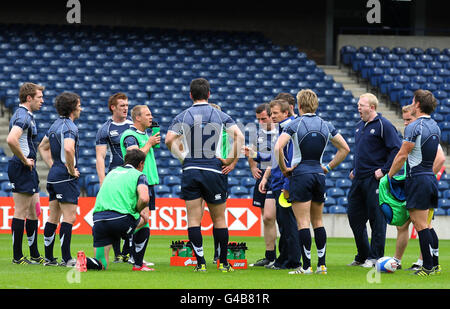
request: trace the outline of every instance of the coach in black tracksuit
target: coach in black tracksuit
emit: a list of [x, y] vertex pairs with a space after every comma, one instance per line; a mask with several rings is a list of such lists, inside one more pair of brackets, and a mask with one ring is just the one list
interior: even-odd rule
[[[350, 226], [353, 232], [358, 252], [350, 266], [360, 266], [368, 267], [373, 266], [376, 259], [384, 256], [384, 252], [386, 233], [386, 222], [378, 204], [378, 193], [379, 179], [385, 175], [389, 170], [394, 158], [401, 147], [401, 141], [397, 131], [391, 122], [376, 112], [378, 101], [373, 94], [361, 94], [358, 104], [358, 110], [362, 119], [356, 124], [355, 135], [355, 143], [353, 169], [350, 174], [352, 185], [348, 194], [348, 207], [347, 212]], [[368, 220], [372, 231], [370, 247], [366, 226]]]

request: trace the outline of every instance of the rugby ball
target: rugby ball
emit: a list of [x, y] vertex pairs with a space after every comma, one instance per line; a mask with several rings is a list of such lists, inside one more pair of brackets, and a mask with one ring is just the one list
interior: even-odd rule
[[383, 257], [379, 259], [378, 259], [375, 266], [378, 272], [391, 273], [395, 272], [397, 270], [398, 264], [393, 257]]

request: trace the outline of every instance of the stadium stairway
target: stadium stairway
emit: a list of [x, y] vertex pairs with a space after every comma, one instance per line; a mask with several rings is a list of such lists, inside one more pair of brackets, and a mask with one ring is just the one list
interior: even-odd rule
[[[336, 82], [341, 82], [345, 90], [350, 90], [355, 98], [359, 98], [360, 95], [364, 93], [371, 92], [367, 87], [367, 84], [363, 82], [359, 82], [355, 75], [350, 74], [348, 68], [344, 67], [339, 68], [339, 66], [335, 65], [318, 65], [318, 67], [322, 68], [327, 75], [332, 75], [335, 81]], [[379, 102], [378, 112], [379, 112], [392, 123], [396, 127], [399, 132], [404, 132], [404, 126], [403, 122], [402, 117], [389, 107], [383, 99], [378, 98]], [[447, 147], [443, 147], [444, 151], [446, 155], [446, 173], [450, 173], [450, 156]]]

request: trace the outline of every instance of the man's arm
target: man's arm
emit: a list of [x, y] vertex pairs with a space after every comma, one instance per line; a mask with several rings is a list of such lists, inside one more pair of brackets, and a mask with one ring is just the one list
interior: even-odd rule
[[149, 198], [148, 185], [144, 184], [139, 184], [137, 187], [138, 199], [136, 207], [137, 207], [138, 212], [140, 212], [146, 208], [144, 207], [147, 207], [149, 202]]
[[414, 149], [415, 143], [406, 141], [404, 141], [399, 151], [395, 157], [393, 161], [392, 165], [388, 173], [388, 177], [391, 178], [402, 168], [407, 158], [409, 153]]
[[184, 162], [184, 156], [182, 152], [183, 148], [181, 142], [182, 135], [178, 135], [173, 131], [168, 131], [166, 135], [165, 142], [166, 145], [169, 150], [180, 162]]
[[41, 156], [41, 157], [50, 169], [53, 164], [51, 153], [49, 140], [47, 136], [44, 136], [44, 137], [38, 147], [38, 150]]
[[96, 145], [96, 170], [98, 175], [100, 186], [101, 186], [105, 177], [105, 161], [107, 150], [107, 145]]
[[[139, 149], [142, 151], [146, 154], [148, 154], [149, 150], [155, 145], [160, 143], [160, 132], [159, 132], [154, 135], [149, 137], [148, 141], [146, 143], [143, 147], [139, 148], [137, 141], [136, 140], [136, 144], [129, 146], [126, 148], [127, 150], [137, 148], [135, 149]], [[129, 138], [128, 136], [126, 139]]]
[[286, 133], [282, 133], [277, 140], [277, 141], [274, 147], [274, 153], [275, 159], [283, 175], [288, 176], [290, 172], [291, 172], [293, 168], [292, 167], [288, 168], [286, 165], [285, 160], [283, 149], [288, 143], [291, 138], [291, 136], [290, 135]]
[[433, 173], [436, 174], [441, 170], [444, 165], [446, 157], [441, 146], [439, 145], [433, 165]]
[[35, 163], [33, 159], [30, 159], [26, 157], [25, 156], [20, 148], [19, 138], [20, 138], [23, 133], [23, 129], [17, 126], [13, 126], [11, 130], [8, 135], [6, 140], [9, 147], [15, 156], [16, 156], [21, 160], [24, 165], [28, 166], [31, 170]]
[[80, 175], [79, 171], [75, 167], [75, 140], [71, 138], [64, 138], [64, 143], [63, 141], [66, 162], [66, 166], [69, 174], [74, 177], [79, 177]]
[[244, 144], [244, 136], [239, 128], [235, 123], [234, 125], [232, 125], [226, 129], [228, 135], [232, 137], [233, 141], [233, 146], [226, 158], [224, 159], [219, 158], [225, 166], [229, 165], [239, 158], [240, 152]]
[[[338, 166], [341, 162], [345, 160], [350, 151], [350, 149], [347, 143], [340, 133], [334, 136], [331, 140], [332, 145], [337, 148], [337, 151], [334, 157], [328, 164], [328, 166], [331, 170]], [[326, 175], [329, 171], [326, 166], [322, 166], [324, 171]]]

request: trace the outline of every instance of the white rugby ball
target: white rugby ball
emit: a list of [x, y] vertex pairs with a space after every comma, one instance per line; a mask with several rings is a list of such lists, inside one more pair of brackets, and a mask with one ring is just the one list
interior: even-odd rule
[[377, 260], [375, 267], [378, 272], [392, 273], [396, 271], [398, 266], [398, 264], [395, 260], [394, 258], [385, 256]]

